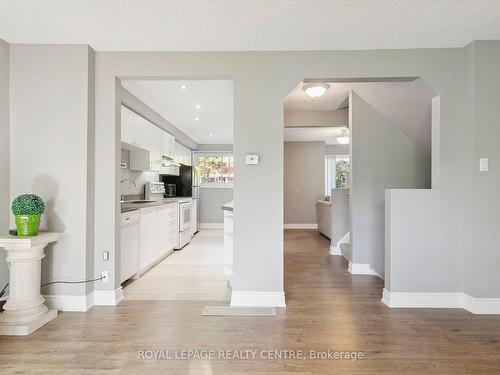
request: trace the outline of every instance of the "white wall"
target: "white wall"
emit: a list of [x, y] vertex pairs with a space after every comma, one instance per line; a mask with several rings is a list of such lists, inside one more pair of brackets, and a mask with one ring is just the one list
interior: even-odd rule
[[145, 191], [144, 186], [146, 182], [159, 182], [159, 173], [152, 171], [135, 171], [129, 169], [130, 161], [130, 151], [121, 148], [121, 161], [125, 162], [128, 168], [121, 168], [120, 172], [121, 174], [121, 180], [126, 179], [131, 179], [136, 182], [136, 186], [129, 181], [125, 181], [122, 183], [120, 183], [120, 193], [123, 195], [127, 195], [131, 194], [138, 195], [144, 195]]
[[325, 146], [324, 142], [285, 142], [284, 149], [284, 224], [306, 224], [313, 225], [318, 223], [317, 218], [316, 204], [318, 200], [323, 200], [325, 196]]
[[[465, 112], [466, 120], [464, 124], [464, 161], [463, 170], [464, 192], [463, 201], [464, 213], [461, 233], [464, 246], [464, 291], [474, 297], [500, 297], [500, 253], [499, 249], [500, 239], [500, 166], [500, 70], [498, 62], [500, 58], [500, 41], [481, 41], [472, 43], [466, 48], [464, 56], [466, 60], [464, 71], [465, 78], [464, 87], [465, 96], [463, 108]], [[489, 158], [489, 172], [479, 172], [479, 158]]]
[[200, 198], [198, 215], [200, 224], [224, 224], [224, 218], [223, 211], [220, 206], [233, 200], [233, 188], [200, 188]]
[[[400, 188], [430, 189], [431, 168], [430, 153], [418, 145], [396, 126], [374, 108], [355, 92], [351, 92], [350, 99], [350, 132], [351, 140], [350, 145], [351, 167], [350, 196], [351, 214], [351, 247], [353, 263], [369, 264], [379, 275], [384, 276], [385, 237], [385, 189]], [[432, 126], [429, 120], [428, 127]]]
[[[0, 235], [4, 235], [8, 233], [9, 226], [10, 206], [10, 193], [9, 150], [10, 146], [9, 103], [9, 45], [0, 39], [0, 177]], [[2, 248], [0, 251], [0, 289], [8, 282], [9, 277], [9, 273], [5, 257], [5, 252]]]
[[329, 127], [336, 126], [348, 126], [348, 110], [346, 107], [345, 109], [335, 110], [304, 111], [284, 111], [284, 127], [296, 127], [319, 126]]
[[325, 145], [325, 155], [348, 155], [349, 153], [349, 145], [347, 144], [345, 145], [340, 144], [336, 145]]
[[[412, 213], [421, 212], [432, 217], [444, 217], [448, 219], [439, 233], [432, 232], [426, 242], [428, 252], [441, 252], [433, 265], [440, 272], [436, 278], [425, 282], [415, 275], [428, 265], [427, 259], [417, 257], [422, 248], [416, 245], [408, 248], [414, 257], [408, 267], [416, 271], [405, 274], [391, 286], [423, 291], [425, 285], [434, 290], [445, 289], [452, 291], [459, 287], [455, 263], [462, 255], [461, 233], [463, 122], [462, 83], [463, 49], [420, 49], [416, 50], [286, 52], [157, 53], [137, 52], [126, 53], [102, 52], [96, 53], [96, 160], [100, 160], [96, 165], [96, 252], [108, 249], [114, 254], [120, 240], [116, 236], [119, 213], [119, 165], [120, 151], [118, 119], [120, 115], [116, 108], [116, 93], [115, 78], [120, 76], [193, 77], [233, 77], [235, 84], [235, 127], [234, 131], [235, 173], [234, 202], [235, 206], [234, 291], [266, 291], [280, 293], [283, 289], [283, 122], [283, 100], [302, 79], [313, 77], [351, 78], [356, 77], [400, 77], [419, 76], [442, 97], [440, 140], [440, 193], [436, 200], [414, 200], [418, 192], [407, 191], [407, 207]], [[403, 221], [401, 230], [410, 238], [417, 238], [428, 229], [428, 223], [420, 220], [407, 227]], [[261, 162], [258, 166], [245, 166], [244, 159], [246, 152], [259, 153]], [[489, 211], [482, 220], [498, 222], [497, 214]], [[110, 290], [118, 286], [112, 274], [112, 283], [102, 285]], [[498, 242], [488, 240], [483, 246], [495, 249]], [[494, 130], [489, 129], [482, 137], [495, 134]], [[483, 199], [495, 199], [489, 191]], [[466, 191], [469, 200], [477, 196]], [[487, 49], [485, 55], [495, 55]], [[438, 283], [445, 279], [450, 281], [444, 284]], [[260, 278], [254, 277], [258, 269]], [[98, 267], [107, 266], [99, 262]]]
[[[417, 50], [242, 53], [120, 53], [96, 52], [96, 125], [95, 216], [96, 270], [109, 269], [112, 282], [98, 285], [101, 289], [112, 290], [118, 285], [113, 273], [118, 267], [119, 230], [119, 178], [120, 142], [117, 76], [188, 76], [209, 77], [232, 76], [235, 80], [235, 243], [234, 291], [266, 291], [280, 293], [283, 289], [283, 127], [283, 99], [304, 77], [364, 77], [421, 76], [442, 98], [440, 139], [439, 188], [435, 191], [398, 191], [404, 201], [390, 201], [392, 212], [400, 214], [390, 221], [406, 240], [390, 247], [392, 272], [400, 272], [386, 286], [396, 291], [456, 291], [464, 288], [462, 255], [465, 247], [472, 258], [477, 247], [479, 260], [467, 270], [467, 286], [478, 296], [498, 297], [497, 260], [498, 231], [495, 226], [499, 222], [495, 187], [499, 175], [495, 165], [498, 155], [495, 150], [497, 111], [495, 85], [488, 85], [489, 76], [499, 76], [496, 61], [499, 42], [476, 42], [476, 53], [459, 49], [423, 49]], [[74, 265], [86, 263], [81, 255], [84, 244], [86, 205], [85, 179], [79, 169], [87, 170], [85, 153], [87, 117], [88, 54], [83, 46], [15, 46], [11, 58], [11, 77], [17, 81], [11, 88], [12, 151], [12, 196], [33, 187], [49, 201], [51, 228], [65, 226], [66, 233], [53, 251], [59, 258], [51, 265], [63, 276], [80, 276]], [[464, 125], [463, 77], [467, 70], [465, 52], [470, 52], [473, 65], [470, 81], [477, 93], [484, 89], [485, 96], [474, 96], [474, 122]], [[476, 175], [477, 156], [484, 153], [490, 157], [490, 173]], [[245, 166], [244, 157], [248, 151], [262, 156], [259, 166]], [[480, 179], [476, 189], [462, 184], [465, 179], [474, 180], [475, 176]], [[106, 263], [99, 260], [103, 250], [110, 250], [112, 259]], [[33, 164], [33, 157], [21, 151], [27, 147], [33, 150], [37, 163]], [[35, 173], [48, 174], [48, 179], [29, 179]], [[65, 292], [82, 291], [80, 287], [68, 286]], [[466, 224], [475, 220], [480, 228], [471, 229]], [[425, 241], [426, 256], [422, 256], [422, 235]], [[400, 261], [395, 264], [392, 256], [402, 254]], [[474, 138], [473, 149], [464, 139]], [[27, 164], [31, 168], [29, 174], [24, 173]], [[19, 138], [27, 131], [32, 136]], [[462, 203], [467, 219], [463, 220]], [[466, 229], [471, 237], [461, 234]], [[478, 74], [483, 67], [486, 74]]]
[[[11, 45], [10, 54], [11, 61], [10, 70], [11, 147], [10, 156], [11, 199], [20, 194], [30, 192], [40, 195], [46, 203], [46, 211], [42, 219], [42, 229], [61, 233], [60, 241], [47, 249], [47, 255], [42, 264], [42, 280], [81, 280], [93, 274], [93, 212], [94, 206], [92, 189], [93, 185], [93, 121], [92, 88], [93, 60], [92, 51], [85, 45]], [[84, 295], [93, 286], [60, 284], [44, 288], [44, 294]]]

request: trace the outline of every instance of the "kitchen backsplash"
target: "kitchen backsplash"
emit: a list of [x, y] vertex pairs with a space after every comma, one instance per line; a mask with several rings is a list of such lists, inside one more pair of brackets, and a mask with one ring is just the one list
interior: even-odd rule
[[121, 149], [121, 161], [126, 163], [127, 168], [121, 168], [121, 180], [129, 178], [135, 181], [137, 186], [135, 187], [130, 181], [126, 181], [121, 184], [121, 195], [135, 194], [139, 194], [144, 195], [144, 186], [146, 182], [159, 182], [159, 172], [153, 172], [131, 171], [129, 168], [130, 154], [129, 150]]

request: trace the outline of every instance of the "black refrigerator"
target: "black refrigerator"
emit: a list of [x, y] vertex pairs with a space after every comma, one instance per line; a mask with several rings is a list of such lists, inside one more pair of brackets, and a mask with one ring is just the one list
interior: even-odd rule
[[179, 168], [179, 176], [169, 175], [161, 175], [161, 181], [167, 184], [176, 184], [176, 197], [192, 197], [193, 193], [192, 189], [193, 175], [192, 167], [190, 166], [181, 165]]

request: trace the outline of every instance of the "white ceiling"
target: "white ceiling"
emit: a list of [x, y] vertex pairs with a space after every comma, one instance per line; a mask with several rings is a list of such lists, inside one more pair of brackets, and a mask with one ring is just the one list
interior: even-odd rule
[[284, 137], [285, 141], [289, 142], [300, 141], [324, 141], [328, 145], [333, 145], [338, 144], [335, 138], [345, 135], [344, 131], [348, 131], [346, 127], [286, 127], [284, 133]]
[[90, 44], [95, 50], [187, 51], [218, 50], [306, 50], [445, 47], [461, 47], [474, 40], [485, 39], [500, 39], [500, 0], [437, 0], [431, 1], [397, 0], [350, 1], [342, 0], [213, 0], [209, 1], [189, 0], [110, 0], [106, 1], [84, 0], [25, 0], [21, 1], [0, 0], [0, 38], [12, 43], [75, 43]]
[[[233, 82], [228, 80], [123, 80], [121, 85], [198, 143], [203, 144], [233, 144]], [[181, 89], [181, 85], [186, 85], [186, 90]], [[196, 105], [201, 106], [197, 110]]]

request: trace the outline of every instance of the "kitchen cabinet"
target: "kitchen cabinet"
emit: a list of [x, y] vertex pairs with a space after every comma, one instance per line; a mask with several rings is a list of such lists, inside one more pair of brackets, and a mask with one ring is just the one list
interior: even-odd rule
[[138, 211], [134, 211], [121, 214], [121, 243], [120, 266], [120, 282], [123, 282], [129, 279], [133, 276], [138, 273], [139, 255], [139, 248], [140, 244], [139, 240], [140, 232], [140, 217]]
[[169, 133], [163, 132], [166, 134], [162, 137], [163, 143], [163, 150], [166, 150], [164, 154], [166, 156], [173, 158], [175, 158], [175, 146], [176, 144], [175, 137], [169, 134]]
[[157, 209], [156, 228], [157, 233], [156, 234], [156, 252], [157, 256], [161, 256], [163, 253], [168, 251], [169, 241], [167, 229], [168, 223], [168, 208], [165, 204]]
[[192, 150], [187, 147], [183, 145], [176, 141], [175, 142], [175, 158], [179, 163], [190, 166], [192, 165], [191, 151]]
[[129, 149], [130, 154], [130, 158], [129, 165], [130, 170], [141, 171], [149, 171], [153, 170], [154, 165], [153, 164], [151, 152], [147, 150], [138, 147], [134, 147]]
[[145, 271], [153, 264], [157, 257], [157, 234], [156, 219], [157, 207], [150, 207], [148, 208], [144, 208], [140, 210], [140, 246], [139, 253], [140, 271], [141, 273]]
[[178, 216], [176, 200], [162, 205], [140, 209], [140, 230], [139, 269], [142, 274], [167, 255], [172, 252], [177, 243], [179, 234], [178, 229]]
[[[134, 155], [131, 154], [131, 165], [135, 166], [134, 170], [151, 171], [159, 171], [161, 166], [161, 156], [167, 156], [173, 158], [175, 157], [175, 137], [136, 113], [123, 106], [121, 108], [121, 141], [131, 146], [130, 149], [138, 149]], [[146, 154], [140, 150], [143, 150], [149, 153], [149, 160], [146, 164]], [[139, 159], [137, 162], [132, 161], [136, 155]]]
[[134, 121], [134, 145], [145, 149], [151, 151], [153, 150], [155, 143], [155, 131], [156, 126], [147, 120], [140, 116], [136, 114]]
[[167, 215], [166, 230], [168, 238], [167, 243], [169, 249], [174, 249], [177, 245], [179, 235], [178, 210], [178, 205], [176, 201], [175, 203], [167, 205], [168, 209], [167, 211]]

